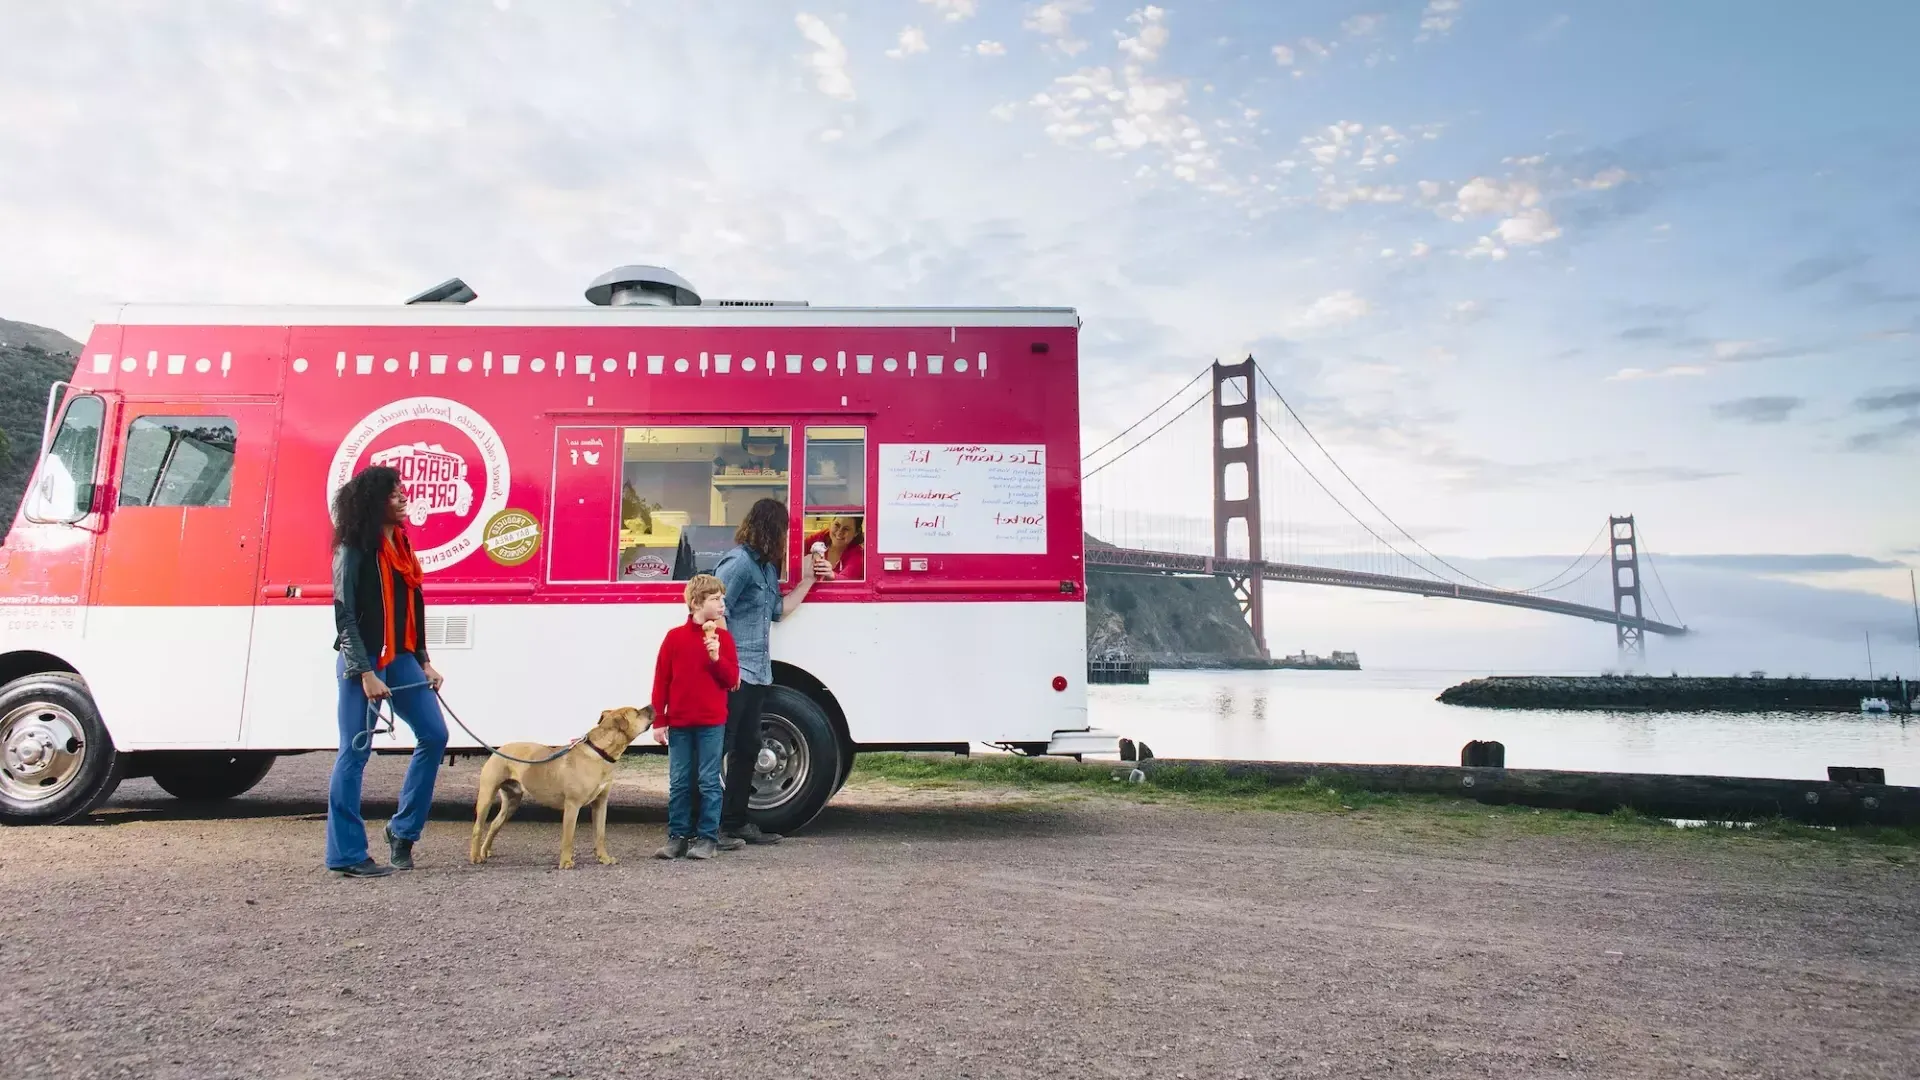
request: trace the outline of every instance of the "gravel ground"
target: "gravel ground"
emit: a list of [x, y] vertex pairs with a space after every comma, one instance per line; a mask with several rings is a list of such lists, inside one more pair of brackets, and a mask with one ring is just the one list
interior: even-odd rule
[[[327, 754], [283, 760], [259, 790], [202, 818], [142, 782], [129, 783], [92, 825], [0, 833], [1, 1060], [6, 1077], [1136, 1077], [1914, 1077], [1920, 1057], [1920, 898], [1911, 868], [1783, 843], [1669, 844], [1415, 828], [1369, 817], [1206, 811], [1106, 799], [855, 784], [802, 836], [703, 865], [645, 859], [663, 837], [659, 770], [637, 769], [623, 783], [609, 834], [619, 865], [597, 866], [583, 820], [578, 870], [556, 871], [557, 815], [528, 810], [504, 831], [488, 867], [464, 863], [476, 763], [446, 769], [416, 872], [373, 881], [336, 880], [320, 867]], [[390, 814], [404, 759], [378, 758], [369, 770], [369, 815]]]

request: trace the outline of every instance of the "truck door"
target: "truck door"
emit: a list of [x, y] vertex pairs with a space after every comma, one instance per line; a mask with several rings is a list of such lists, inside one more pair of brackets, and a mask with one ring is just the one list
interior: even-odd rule
[[90, 625], [88, 636], [113, 649], [117, 662], [88, 675], [103, 713], [118, 716], [140, 745], [233, 746], [239, 736], [254, 612], [260, 596], [258, 578], [278, 410], [272, 401], [221, 400], [187, 403], [128, 400], [119, 406], [113, 429], [118, 450], [104, 505], [105, 521], [92, 586], [92, 601], [101, 617]]

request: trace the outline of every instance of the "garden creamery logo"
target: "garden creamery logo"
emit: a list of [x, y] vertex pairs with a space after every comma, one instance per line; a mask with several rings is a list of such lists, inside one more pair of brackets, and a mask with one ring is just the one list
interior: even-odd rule
[[540, 545], [539, 525], [532, 515], [520, 509], [509, 508], [496, 514], [487, 522], [483, 535], [483, 545], [489, 557], [502, 566], [517, 566], [525, 563], [535, 555]]
[[[378, 408], [348, 429], [329, 466], [326, 498], [330, 510], [334, 494], [367, 465], [385, 465], [397, 469], [408, 498], [408, 528], [423, 569], [430, 573], [454, 565], [483, 547], [498, 562], [511, 566], [530, 558], [538, 546], [538, 526], [529, 515], [505, 522], [511, 475], [506, 448], [492, 425], [481, 414], [452, 399], [422, 396], [398, 400]], [[516, 534], [531, 526], [532, 534], [494, 542], [490, 529], [499, 524], [499, 534]], [[496, 548], [511, 558], [519, 555], [520, 545], [531, 545], [523, 558], [506, 562]]]

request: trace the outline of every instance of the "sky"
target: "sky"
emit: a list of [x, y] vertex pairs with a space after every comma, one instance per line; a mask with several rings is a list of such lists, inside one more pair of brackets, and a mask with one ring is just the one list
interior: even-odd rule
[[[0, 3], [0, 315], [84, 336], [113, 301], [390, 303], [458, 274], [489, 304], [576, 304], [593, 275], [628, 261], [668, 264], [709, 295], [850, 304], [1067, 304], [1081, 311], [1084, 430], [1090, 446], [1120, 431], [1215, 359], [1252, 355], [1349, 475], [1407, 531], [1467, 571], [1517, 585], [1563, 566], [1612, 513], [1634, 513], [1695, 639], [1654, 643], [1653, 666], [1864, 672], [1864, 642], [1918, 674], [1904, 568], [1920, 563], [1920, 502], [1909, 495], [1920, 450], [1920, 79], [1906, 53], [1920, 34], [1920, 5], [1512, 0], [1304, 0], [1282, 3], [933, 0], [724, 4], [466, 2]], [[1275, 601], [1274, 649], [1356, 647], [1393, 664], [1601, 667], [1613, 659], [1609, 629], [1552, 617], [1327, 590], [1287, 589]], [[1142, 450], [1088, 493], [1198, 520], [1207, 512], [1204, 427], [1178, 451]], [[1309, 533], [1345, 520], [1309, 487], [1287, 490], [1283, 526]]]

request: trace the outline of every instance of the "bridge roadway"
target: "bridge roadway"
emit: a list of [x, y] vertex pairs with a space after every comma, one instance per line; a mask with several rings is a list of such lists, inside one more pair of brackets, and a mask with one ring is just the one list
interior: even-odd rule
[[1674, 637], [1688, 635], [1688, 628], [1616, 613], [1610, 610], [1539, 596], [1437, 581], [1285, 563], [1265, 562], [1113, 547], [1089, 543], [1084, 552], [1088, 568], [1122, 572], [1190, 575], [1201, 574], [1372, 590], [1462, 600], [1542, 611], [1609, 624], [1641, 628], [1647, 632]]

